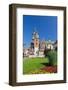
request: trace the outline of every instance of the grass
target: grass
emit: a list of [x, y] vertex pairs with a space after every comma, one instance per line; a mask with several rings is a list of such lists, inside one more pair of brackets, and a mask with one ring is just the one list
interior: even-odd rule
[[40, 71], [40, 68], [43, 68], [45, 66], [43, 65], [49, 62], [49, 61], [47, 57], [46, 58], [42, 57], [44, 58], [35, 57], [37, 58], [24, 58], [23, 63], [23, 74], [27, 74], [38, 73], [44, 73]]

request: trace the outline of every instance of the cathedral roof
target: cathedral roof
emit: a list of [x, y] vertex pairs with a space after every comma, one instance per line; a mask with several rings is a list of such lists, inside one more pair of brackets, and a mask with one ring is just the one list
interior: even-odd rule
[[33, 34], [32, 39], [38, 39], [39, 38], [39, 34], [37, 32], [33, 32], [32, 36]]

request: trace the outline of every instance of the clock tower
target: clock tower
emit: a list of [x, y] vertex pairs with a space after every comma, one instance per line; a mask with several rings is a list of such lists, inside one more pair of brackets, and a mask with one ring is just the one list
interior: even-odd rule
[[37, 56], [38, 56], [39, 52], [39, 34], [37, 32], [33, 32], [33, 35], [32, 40], [34, 44], [34, 55]]

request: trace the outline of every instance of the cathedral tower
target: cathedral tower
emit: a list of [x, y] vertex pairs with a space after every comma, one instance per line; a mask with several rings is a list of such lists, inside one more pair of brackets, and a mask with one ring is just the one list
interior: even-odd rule
[[32, 38], [34, 45], [34, 55], [36, 55], [36, 57], [39, 53], [39, 34], [37, 32], [33, 32], [33, 37]]

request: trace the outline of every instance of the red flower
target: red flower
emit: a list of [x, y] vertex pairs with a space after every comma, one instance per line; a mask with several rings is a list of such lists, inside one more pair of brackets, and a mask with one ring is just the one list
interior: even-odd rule
[[41, 70], [52, 73], [57, 73], [57, 67], [55, 66], [48, 66], [41, 69]]

